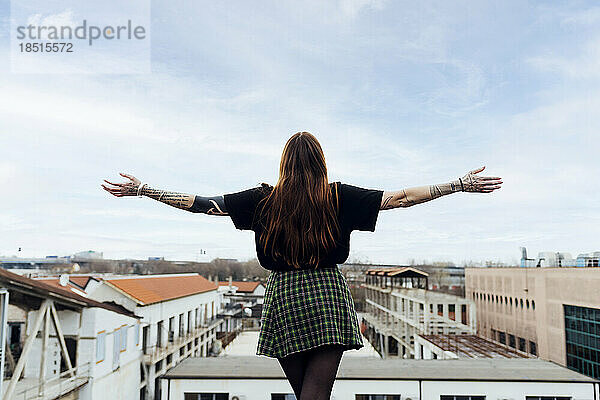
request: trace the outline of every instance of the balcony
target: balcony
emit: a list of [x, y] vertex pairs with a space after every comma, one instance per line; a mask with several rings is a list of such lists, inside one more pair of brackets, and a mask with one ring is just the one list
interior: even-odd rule
[[[11, 398], [14, 400], [28, 400], [32, 399], [39, 400], [51, 400], [58, 399], [67, 394], [87, 384], [90, 378], [91, 367], [91, 363], [85, 363], [85, 364], [63, 372], [53, 378], [48, 379], [41, 385], [38, 377], [29, 378], [25, 378], [18, 381], [14, 392]], [[3, 386], [4, 390], [8, 385], [8, 379]], [[71, 371], [76, 372], [71, 377]]]
[[176, 337], [172, 340], [167, 341], [166, 345], [160, 346], [147, 346], [144, 350], [144, 364], [153, 364], [163, 359], [168, 355], [177, 352], [182, 346], [186, 346], [205, 333], [218, 326], [223, 320], [222, 318], [212, 318], [204, 323], [181, 336]]

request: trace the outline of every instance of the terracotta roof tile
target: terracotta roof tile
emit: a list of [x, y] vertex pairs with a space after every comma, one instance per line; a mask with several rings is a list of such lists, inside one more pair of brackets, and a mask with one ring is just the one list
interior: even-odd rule
[[[232, 285], [238, 287], [238, 292], [246, 292], [250, 293], [254, 291], [258, 286], [261, 282], [255, 281], [232, 281]], [[219, 281], [219, 286], [228, 286], [230, 282], [226, 281]]]
[[147, 305], [209, 291], [217, 288], [216, 284], [199, 275], [186, 275], [184, 276], [170, 276], [142, 277], [122, 279], [106, 279], [105, 281], [134, 298], [143, 305]]
[[85, 288], [89, 281], [89, 280], [93, 278], [89, 276], [70, 276], [69, 280], [81, 288]]

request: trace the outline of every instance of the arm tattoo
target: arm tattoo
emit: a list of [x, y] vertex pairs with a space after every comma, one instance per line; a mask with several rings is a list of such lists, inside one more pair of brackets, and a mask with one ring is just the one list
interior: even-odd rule
[[447, 183], [430, 185], [429, 187], [430, 195], [430, 200], [449, 194], [461, 191], [462, 184], [459, 180], [455, 180]]
[[435, 199], [445, 195], [457, 192], [477, 192], [488, 193], [499, 188], [502, 182], [500, 177], [485, 177], [476, 175], [484, 169], [480, 168], [469, 172], [461, 178], [445, 183], [426, 186], [414, 187], [392, 192], [384, 192], [380, 209], [382, 210], [400, 207], [407, 207]]
[[381, 207], [379, 208], [382, 210], [391, 209], [401, 207], [408, 207], [418, 203], [417, 201], [410, 199], [407, 194], [405, 189], [394, 192], [384, 194], [387, 195], [383, 198]]
[[381, 206], [380, 209], [383, 210], [393, 208], [390, 204], [393, 198], [393, 196], [387, 196], [383, 201]]
[[143, 195], [180, 209], [196, 213], [205, 213], [211, 215], [228, 215], [226, 211], [223, 199], [223, 196], [213, 197], [204, 197], [187, 194], [156, 189], [144, 186], [141, 191], [141, 195]]
[[391, 209], [401, 207], [409, 207], [421, 203], [432, 200], [441, 196], [456, 192], [461, 191], [461, 184], [458, 180], [447, 183], [437, 184], [433, 185], [409, 188], [393, 192], [384, 192], [384, 196], [382, 199], [381, 210]]

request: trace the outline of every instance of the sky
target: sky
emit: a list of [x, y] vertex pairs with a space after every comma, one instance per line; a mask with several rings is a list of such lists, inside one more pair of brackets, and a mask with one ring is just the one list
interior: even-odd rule
[[141, 258], [162, 256], [170, 260], [249, 259], [255, 257], [253, 232], [236, 230], [228, 217], [189, 213], [146, 198], [115, 198], [100, 188], [103, 179], [122, 181], [119, 172], [129, 173], [156, 188], [208, 196], [236, 192], [264, 182], [276, 184], [280, 155], [286, 140], [296, 131], [309, 131], [319, 139], [326, 157], [330, 179], [368, 188], [390, 190], [447, 182], [485, 165], [482, 175], [501, 176], [505, 184], [493, 193], [457, 193], [411, 207], [380, 211], [375, 232], [352, 232], [350, 260], [390, 264], [429, 261], [517, 263], [522, 245], [533, 255], [541, 251], [584, 253], [599, 250], [600, 198], [598, 191], [600, 136], [600, 7], [593, 1], [551, 2], [493, 1], [421, 2], [376, 0], [224, 2], [152, 1], [151, 6], [151, 73], [129, 74], [70, 73], [24, 74], [9, 72], [10, 3], [0, 2], [0, 188], [0, 255], [31, 257], [71, 254], [88, 249], [103, 252], [105, 258]]

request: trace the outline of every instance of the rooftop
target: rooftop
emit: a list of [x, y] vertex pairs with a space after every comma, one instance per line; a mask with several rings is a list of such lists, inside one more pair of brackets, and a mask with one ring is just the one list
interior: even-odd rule
[[[125, 310], [121, 307], [114, 304], [99, 302], [82, 296], [64, 287], [55, 286], [19, 275], [0, 267], [0, 285], [7, 287], [9, 290], [21, 293], [27, 296], [33, 296], [40, 299], [52, 299], [64, 305], [73, 306], [80, 308], [85, 307], [93, 307], [102, 308], [128, 316], [135, 317], [133, 313]], [[11, 294], [11, 301], [15, 295]]]
[[[391, 380], [478, 381], [537, 382], [599, 382], [593, 379], [553, 363], [537, 359], [471, 359], [447, 360], [381, 359], [369, 357], [350, 357], [343, 355], [336, 379], [361, 380]], [[163, 375], [165, 379], [286, 379], [284, 374], [277, 360], [262, 356], [229, 356], [221, 357], [188, 358]]]
[[428, 341], [443, 350], [455, 353], [460, 358], [529, 358], [529, 356], [520, 353], [506, 346], [501, 345], [487, 339], [474, 335], [464, 335], [420, 335], [420, 337]]
[[147, 305], [201, 293], [217, 289], [217, 284], [197, 274], [170, 275], [153, 276], [140, 276], [133, 278], [125, 278], [105, 279], [104, 281], [133, 298], [141, 305]]
[[366, 274], [369, 275], [389, 276], [400, 277], [426, 277], [430, 274], [415, 268], [411, 267], [385, 267], [383, 268], [374, 268], [367, 270]]
[[[242, 292], [247, 293], [252, 293], [261, 283], [262, 282], [254, 281], [232, 281], [232, 286], [236, 286], [238, 288], [237, 292], [240, 293]], [[219, 281], [219, 286], [228, 286], [230, 282], [226, 281]]]
[[[257, 331], [242, 331], [225, 347], [220, 355], [221, 357], [242, 356], [254, 356], [257, 347], [259, 332]], [[364, 347], [360, 349], [349, 351], [344, 353], [344, 357], [371, 357], [380, 358], [380, 356], [367, 339], [363, 336], [362, 338]]]

